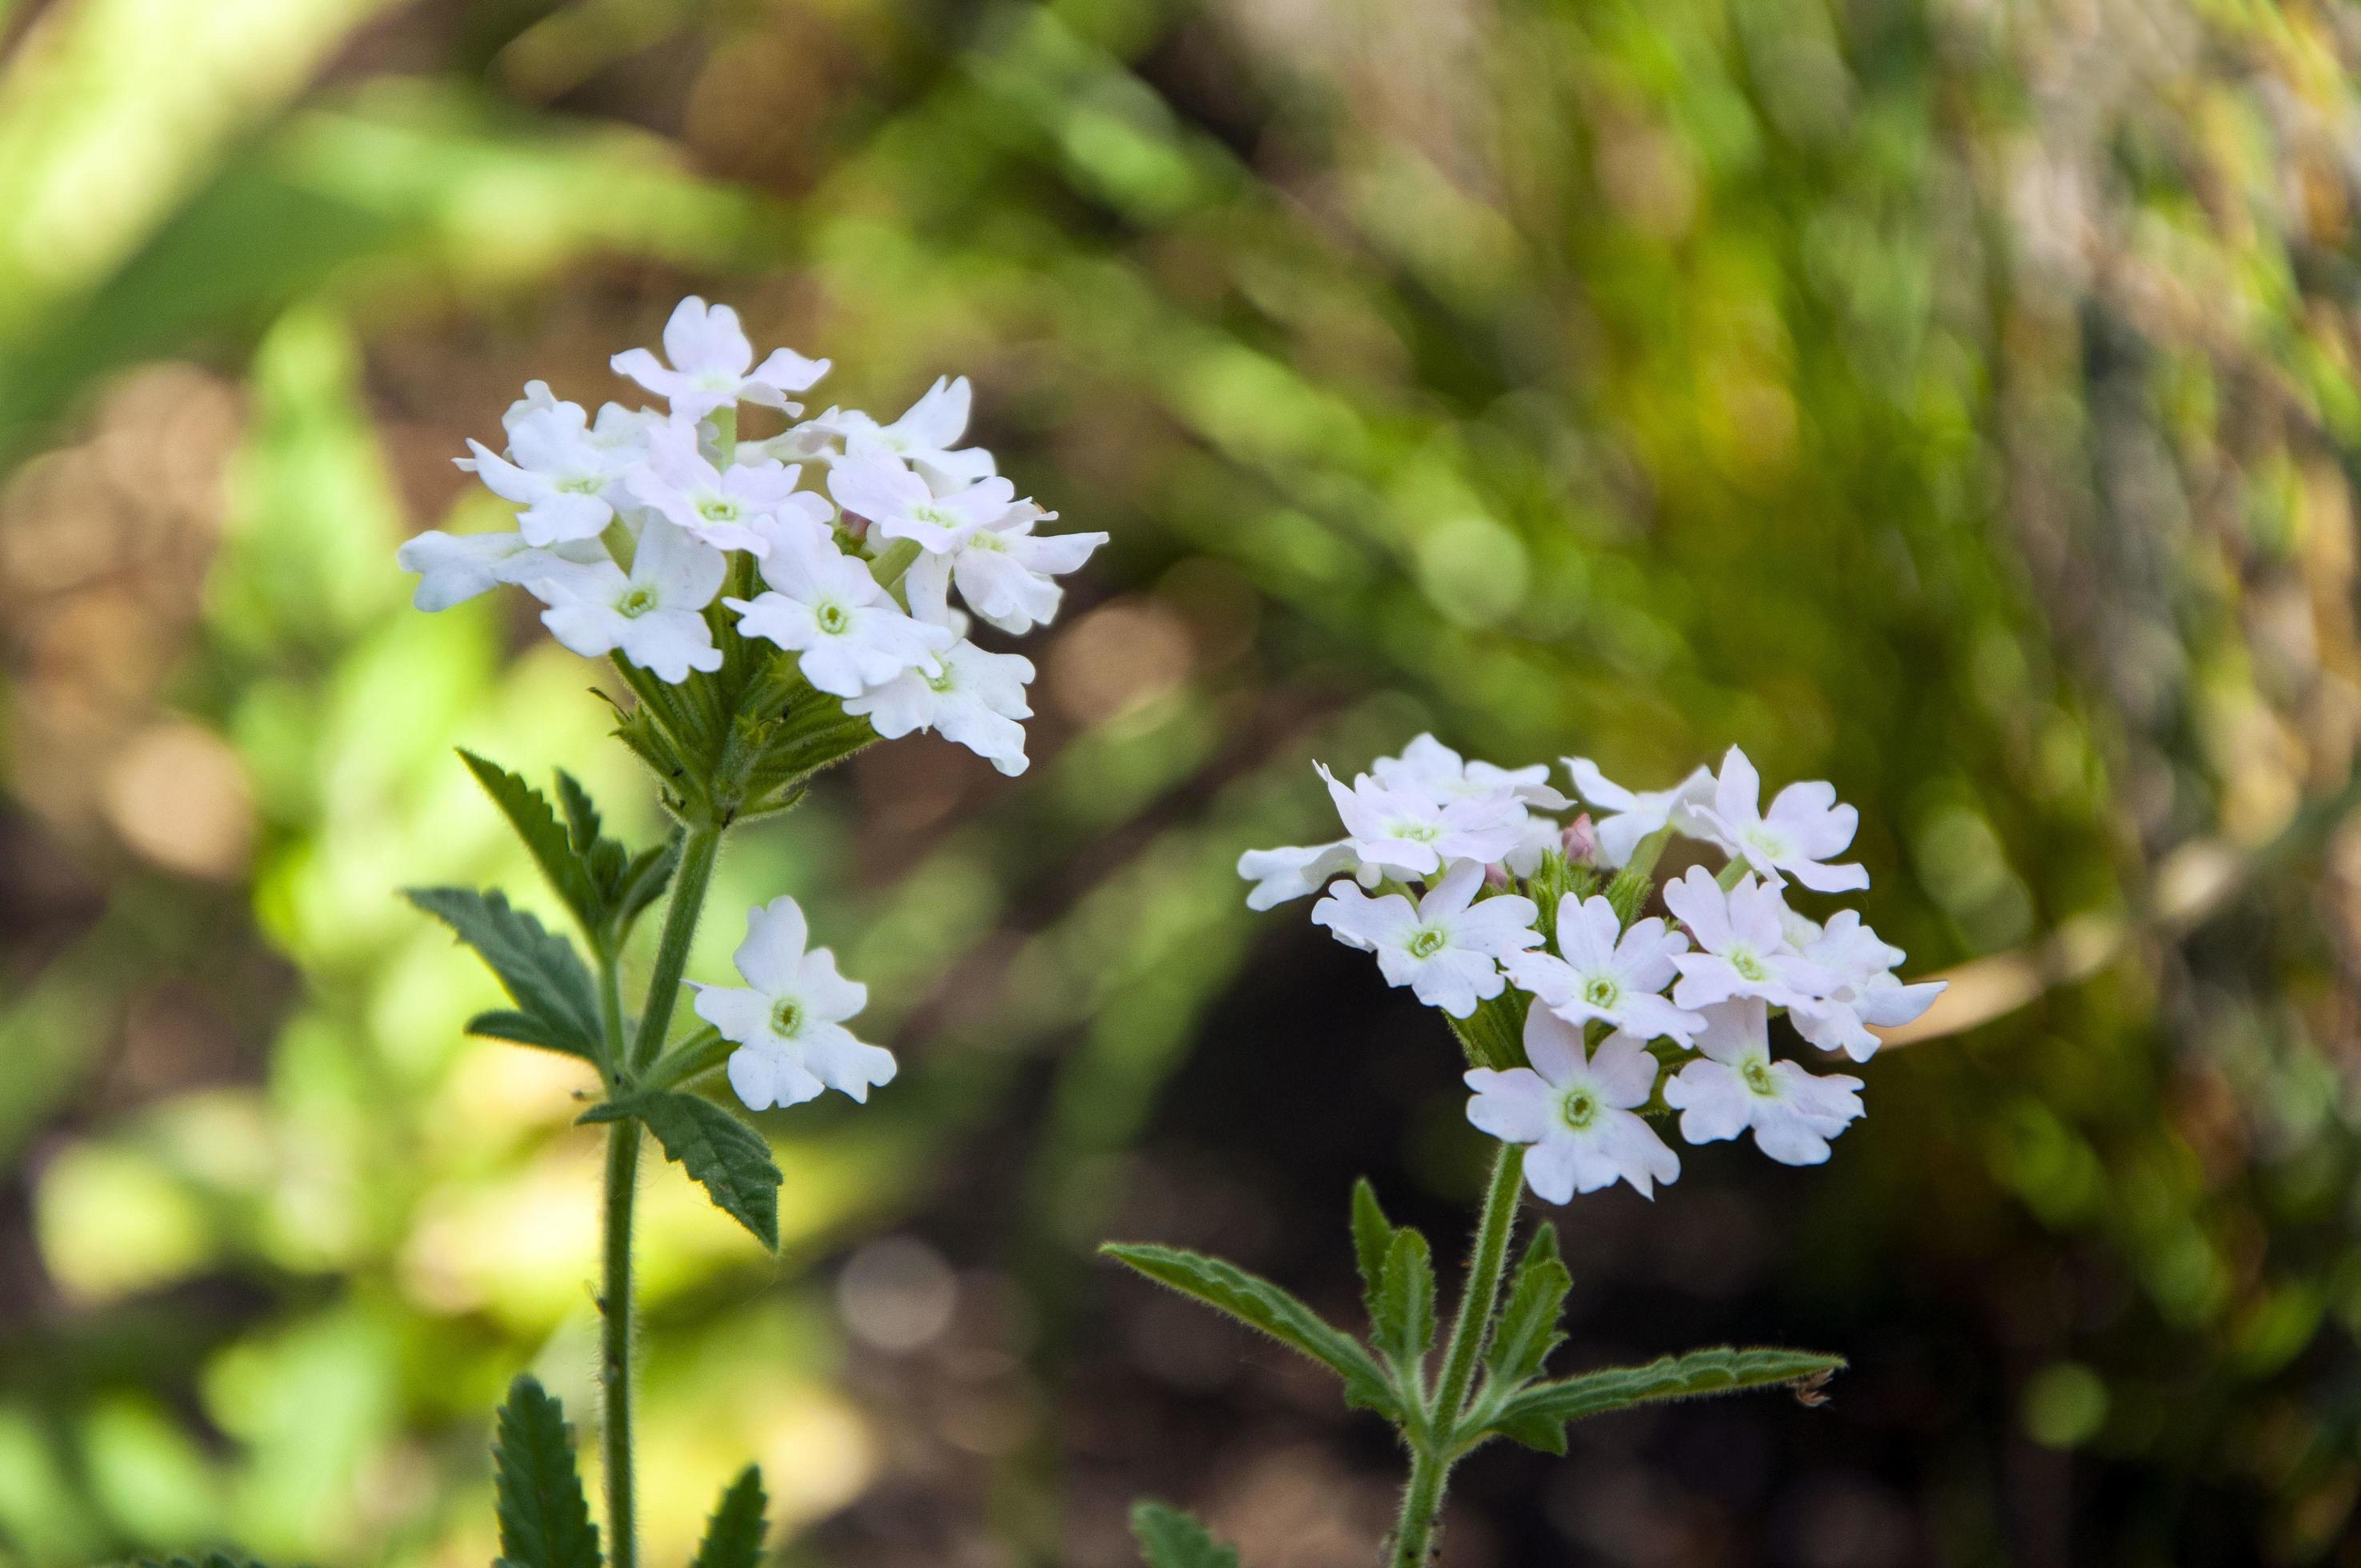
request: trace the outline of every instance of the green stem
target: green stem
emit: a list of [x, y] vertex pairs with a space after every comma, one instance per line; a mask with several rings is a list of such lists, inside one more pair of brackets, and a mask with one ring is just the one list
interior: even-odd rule
[[716, 862], [724, 828], [712, 824], [697, 824], [686, 833], [660, 940], [645, 1008], [626, 1067], [634, 1073], [647, 1067], [661, 1049], [668, 1031], [697, 924]]
[[636, 1513], [633, 1468], [632, 1415], [635, 1316], [632, 1285], [632, 1223], [641, 1134], [639, 1122], [627, 1116], [610, 1124], [605, 1175], [604, 1277], [599, 1306], [603, 1317], [599, 1376], [604, 1401], [602, 1442], [608, 1506], [608, 1568], [636, 1568]]
[[1741, 879], [1752, 869], [1743, 859], [1733, 857], [1717, 876], [1717, 883], [1722, 891], [1728, 892], [1733, 889]]
[[1518, 1145], [1502, 1146], [1480, 1217], [1473, 1256], [1445, 1355], [1443, 1376], [1423, 1430], [1412, 1433], [1413, 1461], [1389, 1561], [1396, 1568], [1424, 1568], [1433, 1547], [1435, 1525], [1452, 1464], [1457, 1457], [1458, 1430], [1469, 1398], [1477, 1360], [1491, 1329], [1521, 1197], [1523, 1151]]

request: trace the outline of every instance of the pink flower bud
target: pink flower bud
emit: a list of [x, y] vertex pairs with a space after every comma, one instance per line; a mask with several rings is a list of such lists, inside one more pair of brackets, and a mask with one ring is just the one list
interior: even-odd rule
[[1497, 890], [1507, 890], [1511, 884], [1511, 879], [1505, 866], [1499, 863], [1491, 863], [1486, 867], [1484, 881], [1488, 886]]
[[1562, 830], [1561, 840], [1564, 854], [1570, 863], [1579, 865], [1591, 865], [1596, 863], [1598, 842], [1591, 817], [1587, 812], [1579, 815]]

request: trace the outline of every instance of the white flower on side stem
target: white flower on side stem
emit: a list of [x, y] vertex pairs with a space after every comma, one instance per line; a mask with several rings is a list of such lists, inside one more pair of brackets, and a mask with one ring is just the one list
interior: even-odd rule
[[1420, 792], [1441, 803], [1466, 796], [1488, 796], [1507, 792], [1526, 806], [1545, 810], [1561, 810], [1572, 803], [1549, 784], [1546, 763], [1511, 771], [1480, 760], [1469, 761], [1426, 732], [1412, 740], [1400, 756], [1376, 759], [1369, 772], [1388, 788]]
[[1501, 1141], [1530, 1146], [1524, 1163], [1525, 1179], [1536, 1195], [1553, 1203], [1567, 1203], [1576, 1192], [1595, 1192], [1621, 1179], [1650, 1199], [1655, 1183], [1673, 1183], [1680, 1172], [1679, 1157], [1635, 1111], [1649, 1101], [1658, 1065], [1638, 1038], [1620, 1032], [1606, 1038], [1593, 1056], [1586, 1053], [1582, 1029], [1539, 1007], [1528, 1014], [1522, 1040], [1530, 1067], [1467, 1070], [1463, 1080], [1475, 1093], [1466, 1111], [1470, 1124]]
[[1782, 1163], [1797, 1166], [1822, 1163], [1829, 1155], [1828, 1141], [1863, 1113], [1859, 1099], [1862, 1080], [1847, 1075], [1813, 1075], [1791, 1061], [1773, 1060], [1769, 1052], [1766, 1004], [1757, 997], [1719, 1003], [1706, 1010], [1707, 1025], [1696, 1042], [1705, 1058], [1686, 1064], [1665, 1086], [1665, 1102], [1682, 1112], [1679, 1129], [1686, 1142], [1697, 1144], [1730, 1139], [1750, 1129], [1761, 1152]]
[[808, 928], [799, 907], [792, 897], [781, 897], [749, 913], [747, 936], [733, 957], [745, 988], [695, 985], [694, 1011], [740, 1048], [730, 1056], [727, 1070], [731, 1086], [749, 1108], [756, 1111], [807, 1102], [830, 1088], [863, 1102], [870, 1088], [890, 1082], [897, 1067], [892, 1052], [860, 1041], [841, 1025], [865, 1007], [866, 987], [840, 976], [830, 949], [806, 950]]
[[750, 600], [725, 598], [724, 604], [740, 614], [740, 630], [747, 636], [763, 638], [799, 654], [798, 666], [813, 687], [840, 697], [856, 697], [912, 670], [932, 676], [941, 672], [938, 655], [954, 641], [951, 633], [908, 617], [878, 583], [866, 565], [840, 552], [826, 527], [799, 521], [760, 525], [768, 551], [759, 564], [769, 590]]
[[1005, 632], [1019, 636], [1054, 619], [1064, 591], [1052, 578], [1078, 569], [1110, 536], [1102, 531], [1037, 536], [1032, 531], [1035, 522], [1055, 517], [1028, 500], [1019, 500], [995, 519], [958, 532], [948, 544], [928, 547], [908, 569], [907, 588], [912, 613], [937, 624], [950, 624], [947, 589], [955, 582], [965, 603], [983, 620]]
[[1643, 1041], [1664, 1036], [1686, 1046], [1704, 1019], [1675, 1005], [1662, 993], [1675, 973], [1675, 957], [1688, 949], [1687, 938], [1668, 930], [1661, 917], [1649, 916], [1622, 930], [1612, 904], [1601, 895], [1580, 901], [1569, 894], [1560, 899], [1554, 935], [1560, 958], [1544, 952], [1518, 953], [1505, 966], [1512, 981], [1533, 995], [1542, 1005], [1573, 1025], [1602, 1021]]
[[1423, 878], [1433, 874], [1446, 862], [1466, 860], [1486, 864], [1499, 861], [1517, 847], [1523, 836], [1527, 813], [1511, 795], [1488, 795], [1439, 803], [1419, 791], [1388, 788], [1367, 774], [1357, 775], [1350, 789], [1337, 781], [1324, 764], [1315, 764], [1338, 810], [1349, 840], [1363, 864], [1386, 873]]
[[1790, 1006], [1822, 996], [1838, 982], [1835, 973], [1801, 957], [1792, 946], [1783, 919], [1784, 905], [1776, 887], [1758, 883], [1751, 873], [1743, 874], [1727, 893], [1701, 867], [1691, 867], [1681, 880], [1666, 884], [1663, 896], [1669, 911], [1686, 925], [1699, 951], [1682, 953], [1673, 959], [1682, 976], [1673, 993], [1676, 1005], [1695, 1010], [1735, 997], [1756, 997], [1776, 1005]]
[[434, 613], [479, 596], [500, 585], [522, 583], [560, 564], [588, 565], [608, 559], [604, 548], [595, 541], [544, 549], [533, 548], [518, 531], [459, 535], [431, 530], [407, 540], [396, 553], [400, 568], [422, 576], [412, 596], [415, 609]]
[[1858, 828], [1858, 812], [1852, 806], [1838, 804], [1833, 785], [1821, 780], [1787, 784], [1774, 799], [1767, 816], [1759, 810], [1761, 777], [1741, 750], [1733, 745], [1726, 754], [1710, 805], [1697, 806], [1696, 814], [1721, 847], [1774, 886], [1790, 876], [1812, 892], [1831, 893], [1859, 890], [1870, 885], [1865, 869], [1857, 863], [1833, 865], [1823, 863], [1850, 845]]
[[810, 359], [785, 348], [778, 349], [755, 367], [752, 348], [732, 307], [707, 305], [700, 297], [689, 296], [677, 304], [663, 331], [663, 343], [669, 367], [646, 348], [634, 348], [611, 356], [612, 369], [668, 400], [674, 415], [692, 421], [747, 400], [790, 412], [800, 411], [787, 397], [809, 389], [829, 369], [829, 361]]
[[544, 407], [533, 407], [508, 424], [509, 455], [504, 458], [471, 438], [467, 444], [474, 456], [454, 460], [456, 466], [474, 471], [495, 494], [519, 506], [518, 527], [528, 543], [537, 547], [596, 538], [614, 517], [611, 490], [632, 462], [628, 451], [601, 444], [590, 433], [585, 411], [577, 404], [554, 401]]
[[721, 550], [743, 549], [760, 557], [771, 547], [761, 524], [785, 519], [826, 526], [833, 515], [826, 500], [815, 493], [796, 490], [799, 470], [773, 462], [719, 468], [700, 452], [695, 429], [685, 421], [674, 421], [649, 433], [645, 460], [629, 472], [622, 483], [631, 497], [707, 544]]
[[1027, 770], [1023, 720], [1031, 715], [1025, 688], [1036, 674], [1031, 662], [1019, 655], [990, 652], [961, 639], [941, 651], [935, 674], [913, 669], [842, 703], [846, 714], [868, 717], [880, 738], [893, 740], [915, 730], [930, 729], [987, 759], [1003, 775], [1014, 776]]
[[1400, 894], [1370, 899], [1351, 883], [1339, 881], [1312, 910], [1312, 923], [1328, 927], [1340, 942], [1375, 953], [1383, 977], [1393, 986], [1411, 985], [1420, 1001], [1461, 1019], [1473, 1014], [1480, 1001], [1499, 995], [1506, 984], [1499, 970], [1499, 960], [1540, 943], [1540, 934], [1532, 927], [1538, 910], [1531, 900], [1514, 894], [1475, 900], [1485, 875], [1482, 862], [1467, 859], [1455, 863], [1416, 905]]
[[1693, 817], [1691, 808], [1710, 797], [1715, 775], [1701, 766], [1676, 786], [1659, 792], [1636, 792], [1609, 781], [1590, 759], [1563, 758], [1582, 800], [1596, 810], [1594, 831], [1599, 862], [1611, 870], [1626, 866], [1641, 840], [1669, 826], [1688, 836], [1702, 836], [1705, 827]]
[[957, 447], [971, 417], [972, 388], [967, 377], [942, 378], [895, 422], [882, 424], [864, 411], [831, 408], [813, 422], [813, 426], [841, 437], [851, 458], [880, 453], [909, 464], [938, 492], [954, 491], [990, 477], [996, 471], [992, 454], [980, 446]]
[[1803, 957], [1832, 970], [1839, 981], [1825, 997], [1790, 1004], [1790, 1020], [1803, 1038], [1823, 1050], [1843, 1052], [1856, 1062], [1869, 1061], [1882, 1044], [1872, 1028], [1894, 1028], [1917, 1020], [1948, 986], [1947, 981], [1904, 983], [1893, 972], [1907, 957], [1903, 950], [1881, 940], [1852, 910], [1839, 910], [1803, 949]]
[[691, 670], [714, 671], [723, 661], [700, 612], [717, 595], [728, 567], [724, 556], [662, 520], [651, 519], [642, 529], [629, 574], [609, 559], [585, 565], [556, 563], [524, 585], [549, 607], [541, 619], [561, 644], [588, 658], [617, 652], [671, 684], [684, 682]]
[[[1251, 850], [1242, 853], [1236, 864], [1237, 875], [1256, 884], [1246, 897], [1248, 908], [1259, 912], [1322, 890], [1334, 878], [1361, 871], [1360, 858], [1351, 842], [1342, 840], [1325, 845]], [[1380, 876], [1372, 869], [1362, 879], [1366, 885], [1374, 885]]]

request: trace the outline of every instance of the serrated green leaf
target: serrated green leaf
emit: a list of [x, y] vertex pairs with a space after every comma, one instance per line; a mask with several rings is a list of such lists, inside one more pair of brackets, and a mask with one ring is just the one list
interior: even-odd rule
[[689, 1568], [756, 1568], [761, 1561], [764, 1536], [766, 1498], [758, 1466], [749, 1465], [726, 1489], [709, 1520], [702, 1541]]
[[494, 1010], [477, 1014], [466, 1023], [465, 1033], [551, 1050], [597, 1063], [597, 1052], [584, 1048], [584, 1043], [533, 1014], [512, 1010]]
[[1352, 1197], [1351, 1227], [1359, 1274], [1364, 1287], [1364, 1300], [1373, 1325], [1377, 1320], [1379, 1291], [1386, 1255], [1393, 1239], [1394, 1228], [1382, 1210], [1371, 1183], [1365, 1177], [1356, 1180]]
[[1145, 1501], [1136, 1504], [1131, 1512], [1131, 1528], [1149, 1568], [1239, 1568], [1236, 1550], [1215, 1540], [1196, 1519], [1182, 1510], [1159, 1503]]
[[1406, 1379], [1415, 1379], [1433, 1344], [1435, 1324], [1435, 1279], [1428, 1240], [1417, 1230], [1403, 1226], [1393, 1233], [1382, 1266], [1378, 1297], [1373, 1317], [1373, 1343]]
[[1639, 1367], [1606, 1369], [1559, 1381], [1533, 1385], [1509, 1399], [1488, 1421], [1488, 1430], [1544, 1452], [1564, 1454], [1565, 1423], [1642, 1404], [1782, 1385], [1813, 1387], [1847, 1364], [1840, 1356], [1789, 1350], [1719, 1347], [1664, 1358]]
[[443, 920], [488, 963], [517, 1005], [550, 1036], [572, 1042], [572, 1053], [598, 1059], [600, 1025], [592, 979], [573, 947], [563, 936], [547, 931], [533, 915], [512, 908], [499, 890], [476, 891], [457, 888], [407, 889], [406, 895], [420, 909]]
[[496, 1506], [501, 1553], [500, 1563], [507, 1568], [601, 1568], [598, 1533], [589, 1516], [562, 1408], [531, 1376], [517, 1376], [498, 1416], [495, 1448]]
[[594, 884], [598, 887], [608, 917], [612, 917], [615, 894], [631, 857], [628, 849], [618, 840], [604, 837], [601, 815], [587, 791], [571, 774], [561, 769], [555, 771], [559, 804], [565, 815], [571, 847], [588, 869]]
[[1328, 1367], [1345, 1380], [1347, 1402], [1400, 1420], [1403, 1409], [1383, 1369], [1357, 1342], [1329, 1324], [1292, 1294], [1225, 1261], [1188, 1251], [1148, 1245], [1108, 1243], [1100, 1251], [1153, 1280], [1209, 1305]]
[[705, 1188], [715, 1204], [744, 1226], [771, 1251], [778, 1246], [777, 1192], [783, 1178], [762, 1135], [724, 1107], [697, 1095], [669, 1091], [649, 1091], [595, 1106], [579, 1119], [585, 1123], [612, 1122], [628, 1115], [640, 1118], [658, 1140], [668, 1159], [682, 1164], [687, 1175]]
[[601, 939], [605, 917], [604, 900], [586, 858], [566, 824], [561, 823], [549, 801], [520, 776], [475, 753], [460, 748], [459, 756], [515, 830], [545, 878], [595, 944]]
[[1487, 1355], [1487, 1366], [1492, 1381], [1505, 1391], [1521, 1386], [1538, 1375], [1551, 1352], [1565, 1339], [1557, 1327], [1572, 1279], [1561, 1259], [1554, 1227], [1545, 1222], [1539, 1226], [1517, 1266]]
[[630, 858], [618, 874], [611, 892], [612, 916], [619, 943], [641, 914], [662, 896], [679, 863], [685, 836], [676, 828], [664, 842]]

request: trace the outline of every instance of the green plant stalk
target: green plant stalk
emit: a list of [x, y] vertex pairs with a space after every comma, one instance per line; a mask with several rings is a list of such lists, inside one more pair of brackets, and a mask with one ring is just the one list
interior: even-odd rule
[[599, 1303], [602, 1316], [599, 1379], [605, 1410], [601, 1438], [608, 1509], [609, 1568], [636, 1568], [637, 1543], [632, 1416], [636, 1315], [633, 1293], [632, 1228], [641, 1136], [640, 1123], [627, 1116], [610, 1124], [605, 1174], [603, 1287]]
[[1492, 1326], [1521, 1195], [1524, 1148], [1518, 1145], [1504, 1145], [1497, 1160], [1478, 1224], [1476, 1245], [1434, 1399], [1420, 1426], [1411, 1431], [1412, 1464], [1388, 1562], [1395, 1568], [1424, 1568], [1433, 1548], [1435, 1525], [1450, 1471], [1458, 1455], [1459, 1428], [1470, 1396], [1477, 1363]]
[[695, 931], [726, 828], [716, 823], [697, 823], [686, 833], [661, 937], [644, 1011], [625, 1067], [633, 1075], [646, 1069], [660, 1052], [669, 1028]]
[[1752, 868], [1742, 858], [1733, 857], [1724, 867], [1717, 877], [1717, 883], [1725, 893], [1734, 889], [1737, 883]]

